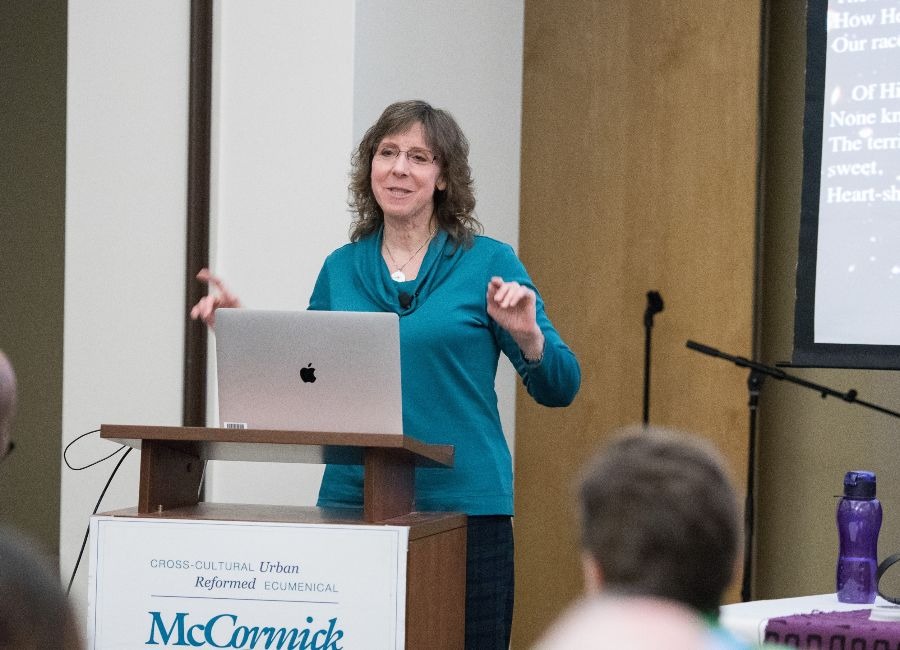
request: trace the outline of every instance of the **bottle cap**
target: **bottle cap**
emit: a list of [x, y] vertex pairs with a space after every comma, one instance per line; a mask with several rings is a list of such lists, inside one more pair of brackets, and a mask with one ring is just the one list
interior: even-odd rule
[[874, 473], [869, 471], [860, 471], [856, 470], [847, 472], [844, 478], [844, 496], [856, 498], [874, 498], [876, 495], [876, 478]]

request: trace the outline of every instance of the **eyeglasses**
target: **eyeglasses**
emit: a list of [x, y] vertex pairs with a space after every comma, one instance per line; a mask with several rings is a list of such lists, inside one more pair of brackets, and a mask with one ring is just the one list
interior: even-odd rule
[[412, 148], [408, 150], [402, 150], [397, 147], [390, 145], [382, 145], [376, 151], [374, 160], [381, 163], [392, 164], [397, 160], [400, 154], [405, 154], [410, 163], [416, 165], [423, 166], [432, 164], [438, 157], [427, 149], [417, 148]]

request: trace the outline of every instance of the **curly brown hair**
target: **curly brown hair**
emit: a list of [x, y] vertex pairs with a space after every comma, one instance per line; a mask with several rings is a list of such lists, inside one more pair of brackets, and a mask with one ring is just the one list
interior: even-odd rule
[[434, 192], [435, 214], [439, 228], [446, 231], [455, 245], [470, 246], [474, 235], [484, 230], [474, 215], [475, 200], [471, 170], [468, 161], [469, 143], [459, 126], [449, 113], [420, 100], [394, 102], [386, 108], [376, 122], [365, 134], [353, 155], [349, 189], [349, 204], [355, 215], [350, 228], [350, 240], [355, 242], [376, 231], [383, 224], [384, 214], [376, 200], [371, 185], [372, 160], [378, 146], [385, 137], [405, 132], [418, 122], [422, 125], [427, 145], [435, 155], [446, 187]]

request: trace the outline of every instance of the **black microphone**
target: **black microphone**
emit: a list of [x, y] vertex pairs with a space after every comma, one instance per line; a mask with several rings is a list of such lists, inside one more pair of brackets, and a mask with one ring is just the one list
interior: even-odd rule
[[650, 327], [653, 323], [653, 316], [658, 313], [664, 310], [664, 303], [660, 294], [656, 291], [649, 291], [647, 294], [647, 305], [644, 316], [644, 325]]
[[409, 308], [412, 303], [414, 296], [404, 291], [398, 294], [399, 303], [401, 308], [405, 309]]

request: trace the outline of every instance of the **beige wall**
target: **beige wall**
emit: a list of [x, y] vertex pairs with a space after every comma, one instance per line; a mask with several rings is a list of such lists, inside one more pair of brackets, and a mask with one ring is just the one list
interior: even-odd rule
[[[900, 524], [895, 514], [900, 508], [900, 479], [896, 451], [900, 445], [900, 424], [897, 419], [831, 398], [825, 400], [810, 390], [784, 382], [771, 382], [765, 387], [761, 410], [759, 437], [760, 516], [756, 581], [758, 598], [768, 598], [834, 591], [837, 538], [834, 517], [845, 471], [853, 469], [870, 469], [878, 474], [878, 489], [885, 513], [879, 545], [880, 559], [900, 550]], [[802, 133], [805, 42], [804, 1], [771, 3], [768, 60], [763, 288], [761, 296], [762, 359], [772, 363], [791, 358], [794, 289], [802, 173]], [[852, 388], [859, 390], [859, 399], [900, 411], [896, 372], [849, 370], [796, 369], [788, 371], [799, 377], [844, 392]]]
[[728, 456], [737, 484], [745, 485], [748, 436], [746, 373], [734, 365], [687, 350], [685, 341], [690, 338], [737, 355], [752, 356], [755, 270], [760, 6], [756, 3], [731, 3], [725, 12], [720, 2], [705, 0], [685, 4], [572, 0], [553, 3], [526, 1], [520, 253], [547, 301], [549, 314], [580, 358], [584, 374], [582, 392], [569, 410], [539, 408], [521, 393], [517, 412], [516, 465], [517, 602], [513, 646], [525, 647], [581, 587], [571, 486], [579, 465], [612, 428], [641, 420], [644, 346], [643, 314], [648, 290], [659, 290], [667, 307], [655, 318], [650, 421], [695, 432], [715, 440]]
[[61, 415], [65, 160], [66, 35], [66, 1], [47, 0], [10, 0], [0, 3], [0, 41], [3, 53], [0, 68], [0, 146], [3, 162], [0, 166], [0, 347], [11, 357], [18, 375], [20, 398], [19, 413], [12, 430], [17, 449], [0, 467], [0, 522], [18, 527], [39, 540], [50, 553], [58, 550]]

